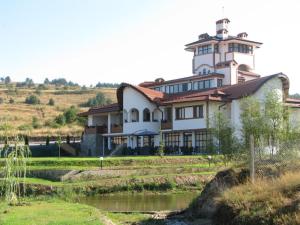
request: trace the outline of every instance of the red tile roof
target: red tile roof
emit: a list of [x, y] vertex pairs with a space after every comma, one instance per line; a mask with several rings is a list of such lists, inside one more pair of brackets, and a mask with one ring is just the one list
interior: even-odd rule
[[147, 88], [139, 86], [132, 85], [127, 83], [122, 83], [118, 89], [117, 92], [117, 96], [118, 102], [121, 107], [123, 106], [123, 91], [126, 87], [130, 87], [134, 89], [140, 93], [150, 101], [154, 103], [158, 104], [165, 94], [162, 92]]
[[[140, 93], [144, 96], [150, 101], [158, 105], [165, 105], [184, 102], [205, 101], [207, 100], [212, 101], [224, 101], [224, 102], [233, 100], [248, 96], [253, 94], [268, 81], [273, 78], [277, 77], [281, 79], [283, 83], [283, 88], [285, 92], [285, 96], [287, 96], [289, 87], [289, 80], [287, 76], [281, 73], [276, 74], [247, 81], [243, 83], [229, 86], [225, 86], [221, 87], [198, 91], [192, 91], [174, 94], [168, 94], [150, 89], [145, 87], [130, 85], [132, 84], [122, 83], [118, 89], [117, 92], [118, 103], [100, 107], [96, 107], [92, 108], [88, 111], [78, 115], [84, 116], [101, 113], [114, 112], [122, 110], [123, 102], [123, 90], [127, 87], [132, 88]], [[300, 100], [292, 99], [287, 99], [287, 103], [300, 106]]]
[[93, 107], [88, 110], [88, 111], [77, 114], [80, 116], [85, 116], [97, 114], [104, 113], [112, 112], [116, 112], [120, 111], [120, 108], [118, 103], [115, 103], [111, 104], [103, 106]]
[[[282, 73], [277, 73], [279, 74], [276, 74], [259, 78], [244, 82], [245, 83], [237, 84], [220, 88], [219, 89], [228, 95], [227, 98], [232, 99], [237, 99], [254, 94], [259, 88], [269, 80], [276, 77], [282, 79], [284, 87], [283, 86], [284, 90], [288, 92], [289, 86], [289, 80], [287, 76]], [[287, 92], [286, 95], [287, 97]]]
[[287, 98], [286, 101], [286, 105], [292, 108], [300, 108], [300, 99]]

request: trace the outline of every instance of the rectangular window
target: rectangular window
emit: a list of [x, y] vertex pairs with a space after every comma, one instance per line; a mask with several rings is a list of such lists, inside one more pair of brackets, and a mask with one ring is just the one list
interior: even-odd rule
[[188, 119], [199, 118], [203, 118], [203, 105], [198, 105], [200, 106], [192, 106], [176, 108], [175, 111], [176, 116], [176, 120]]
[[155, 87], [154, 90], [158, 91], [162, 91], [162, 87]]
[[189, 84], [185, 83], [183, 84], [182, 85], [182, 90], [183, 92], [188, 91], [188, 85]]
[[199, 87], [198, 85], [199, 89], [204, 89], [204, 82], [203, 81], [199, 81]]
[[183, 108], [176, 108], [176, 120], [185, 119], [185, 108], [181, 107]]
[[251, 53], [252, 55], [253, 51], [253, 46], [251, 46], [244, 44], [233, 43], [229, 43], [228, 47], [228, 51], [231, 52], [249, 53]]
[[174, 86], [174, 93], [178, 93], [179, 91], [179, 85], [177, 84], [175, 85]]
[[193, 117], [196, 118], [203, 118], [203, 105], [198, 105], [200, 106], [194, 106], [193, 109]]
[[215, 53], [219, 53], [219, 46], [220, 45], [216, 44], [214, 46], [214, 51]]
[[209, 152], [209, 148], [212, 143], [212, 139], [210, 134], [206, 131], [197, 131], [199, 132], [195, 132], [195, 142], [196, 150], [198, 153], [207, 154]]
[[127, 142], [127, 137], [123, 136], [113, 136], [115, 137], [111, 137], [111, 146], [113, 149], [119, 145], [124, 144], [128, 143]]
[[169, 88], [169, 86], [166, 86], [166, 93], [170, 93]]
[[217, 86], [220, 87], [222, 86], [222, 79], [217, 79]]
[[163, 135], [163, 139], [165, 147], [179, 147], [180, 145], [180, 134], [178, 133], [164, 133]]
[[172, 85], [170, 86], [169, 87], [169, 93], [174, 93], [174, 86]]
[[198, 90], [198, 83], [200, 82], [194, 82], [193, 85], [193, 90]]
[[152, 136], [143, 136], [143, 147], [153, 147], [154, 145], [154, 137]]
[[210, 88], [210, 83], [211, 85], [210, 80], [205, 80], [204, 83], [204, 89], [206, 89]]
[[182, 92], [183, 91], [182, 84], [179, 84], [179, 92]]
[[199, 47], [198, 48], [198, 55], [201, 55], [208, 54], [212, 53], [212, 45], [204, 45]]
[[184, 147], [191, 148], [192, 146], [192, 133], [184, 133], [183, 135], [184, 143]]

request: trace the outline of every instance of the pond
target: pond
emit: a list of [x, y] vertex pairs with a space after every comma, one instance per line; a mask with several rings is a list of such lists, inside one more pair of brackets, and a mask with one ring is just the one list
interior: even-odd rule
[[93, 206], [103, 211], [124, 212], [130, 212], [135, 211], [139, 212], [156, 211], [171, 211], [180, 210], [185, 208], [200, 194], [196, 192], [187, 192], [185, 193], [159, 194], [131, 194], [133, 193], [125, 194], [120, 194], [108, 195], [83, 197], [79, 199], [80, 203], [81, 203]]

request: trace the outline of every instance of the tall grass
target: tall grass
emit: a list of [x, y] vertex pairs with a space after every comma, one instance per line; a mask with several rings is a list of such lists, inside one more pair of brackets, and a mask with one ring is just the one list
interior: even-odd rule
[[[289, 172], [275, 179], [259, 179], [254, 183], [248, 183], [234, 187], [224, 192], [222, 197], [219, 199], [220, 203], [223, 207], [222, 209], [232, 209], [228, 212], [235, 212], [234, 218], [223, 218], [220, 224], [237, 224], [243, 220], [243, 224], [256, 224], [289, 225], [300, 224], [300, 210], [297, 208], [300, 201], [300, 171], [296, 172]], [[225, 221], [230, 221], [232, 222], [221, 223]]]

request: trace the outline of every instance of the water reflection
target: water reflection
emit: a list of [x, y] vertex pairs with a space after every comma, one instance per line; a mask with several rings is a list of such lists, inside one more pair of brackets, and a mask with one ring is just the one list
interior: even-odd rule
[[171, 194], [121, 194], [98, 196], [93, 196], [80, 198], [80, 202], [89, 205], [93, 206], [101, 210], [106, 211], [124, 212], [128, 211], [155, 211], [174, 210], [178, 210], [186, 208], [195, 197], [199, 194], [195, 192], [187, 192], [189, 193]]

